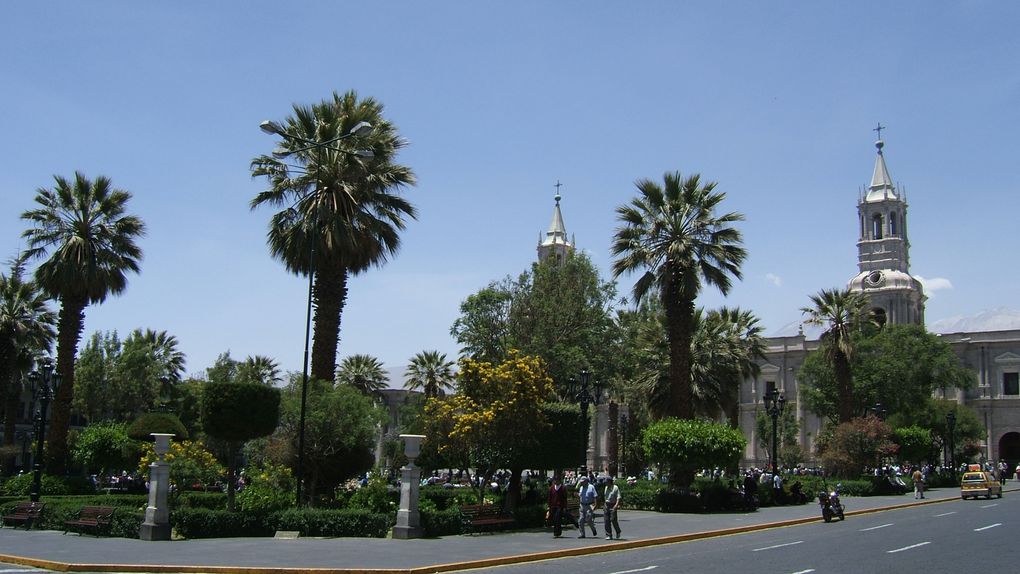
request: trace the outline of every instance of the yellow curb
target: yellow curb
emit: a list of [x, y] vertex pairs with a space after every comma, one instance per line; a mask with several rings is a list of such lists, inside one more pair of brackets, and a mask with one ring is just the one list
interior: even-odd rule
[[[11, 555], [0, 554], [0, 562], [40, 568], [61, 572], [101, 572], [217, 574], [421, 574], [447, 572], [491, 567], [570, 557], [581, 556], [671, 544], [805, 524], [822, 521], [816, 516], [782, 521], [630, 541], [608, 542], [602, 545], [566, 549], [409, 568], [359, 568], [263, 567], [124, 564], [91, 564], [69, 563]], [[955, 497], [949, 498], [920, 500], [894, 505], [845, 512], [846, 516], [855, 516], [960, 500]]]

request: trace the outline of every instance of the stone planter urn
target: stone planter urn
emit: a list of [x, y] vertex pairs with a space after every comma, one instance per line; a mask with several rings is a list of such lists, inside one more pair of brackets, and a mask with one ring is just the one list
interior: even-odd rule
[[149, 493], [148, 504], [145, 511], [145, 517], [139, 531], [139, 539], [153, 541], [160, 540], [167, 541], [171, 539], [171, 527], [169, 519], [168, 497], [170, 464], [164, 460], [169, 449], [170, 441], [174, 434], [151, 433], [155, 439], [154, 450], [158, 460], [150, 464]]
[[392, 535], [393, 539], [403, 539], [422, 538], [423, 530], [420, 525], [420, 515], [418, 509], [421, 470], [413, 464], [420, 453], [421, 442], [426, 437], [422, 435], [411, 435], [403, 434], [399, 437], [405, 441], [405, 454], [408, 459], [407, 465], [401, 468], [401, 492], [400, 505]]

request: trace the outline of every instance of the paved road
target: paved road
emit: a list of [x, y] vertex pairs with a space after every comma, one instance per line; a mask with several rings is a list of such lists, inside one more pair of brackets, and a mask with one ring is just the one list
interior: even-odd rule
[[864, 515], [829, 524], [818, 523], [613, 553], [569, 558], [502, 567], [492, 571], [503, 574], [582, 572], [589, 574], [620, 574], [692, 572], [859, 574], [863, 572], [932, 573], [987, 572], [1015, 571], [1020, 563], [1020, 545], [1015, 541], [1020, 509], [1020, 496], [998, 500], [960, 501]]
[[[400, 573], [446, 571], [476, 567], [507, 563], [571, 555], [569, 559], [537, 562], [519, 567], [520, 573], [579, 567], [585, 572], [622, 572], [639, 563], [653, 570], [686, 571], [695, 563], [705, 572], [719, 571], [720, 563], [740, 573], [764, 565], [765, 571], [796, 572], [853, 559], [852, 566], [861, 564], [860, 557], [875, 549], [866, 542], [890, 540], [903, 529], [923, 531], [941, 521], [952, 525], [972, 512], [1017, 509], [1012, 497], [1020, 497], [1010, 492], [1002, 501], [959, 501], [957, 489], [929, 493], [940, 502], [908, 510], [851, 516], [845, 522], [825, 525], [819, 519], [817, 504], [792, 507], [764, 508], [757, 512], [697, 515], [627, 511], [620, 514], [625, 537], [621, 543], [596, 539], [578, 540], [573, 529], [558, 540], [543, 530], [419, 540], [361, 539], [355, 538], [279, 540], [260, 538], [211, 539], [174, 542], [149, 542], [125, 539], [81, 537], [50, 531], [0, 530], [0, 559], [23, 565], [7, 569], [22, 571], [27, 565], [62, 569], [61, 564], [84, 565], [73, 569], [83, 571], [105, 565], [108, 572], [219, 572], [223, 574], [249, 574], [264, 569], [290, 569], [292, 574], [322, 568], [336, 573], [368, 570]], [[779, 521], [809, 520], [811, 524], [799, 529], [788, 527], [755, 534], [731, 535], [703, 542], [663, 545], [710, 531], [753, 528]], [[943, 540], [895, 541], [903, 547], [927, 541], [918, 554], [927, 555], [937, 548], [952, 547], [965, 556], [974, 557], [952, 532]], [[846, 498], [848, 510], [853, 511], [914, 502], [908, 497]], [[1002, 545], [1009, 522], [1004, 516], [999, 525], [985, 531]], [[774, 561], [792, 557], [815, 560], [809, 566]], [[805, 533], [794, 540], [787, 539], [793, 531]], [[913, 529], [907, 518], [918, 512]], [[886, 557], [891, 562], [909, 550]], [[881, 529], [859, 531], [876, 525]], [[841, 571], [860, 572], [853, 567]]]

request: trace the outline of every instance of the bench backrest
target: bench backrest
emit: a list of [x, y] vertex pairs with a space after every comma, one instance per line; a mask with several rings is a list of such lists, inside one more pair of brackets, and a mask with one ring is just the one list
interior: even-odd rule
[[83, 506], [79, 512], [79, 518], [82, 519], [87, 518], [100, 520], [101, 519], [110, 519], [115, 510], [115, 507], [99, 506]]
[[14, 514], [37, 514], [41, 512], [45, 504], [42, 502], [22, 502], [17, 504], [14, 510]]

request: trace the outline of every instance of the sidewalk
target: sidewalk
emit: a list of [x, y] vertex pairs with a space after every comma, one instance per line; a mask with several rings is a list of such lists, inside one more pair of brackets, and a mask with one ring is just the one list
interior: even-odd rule
[[[304, 538], [298, 539], [240, 538], [155, 542], [118, 538], [96, 538], [50, 531], [0, 530], [0, 561], [61, 571], [88, 572], [205, 572], [225, 574], [297, 574], [303, 572], [338, 574], [358, 572], [413, 574], [450, 571], [642, 547], [821, 520], [816, 502], [799, 506], [763, 508], [754, 513], [698, 514], [664, 514], [640, 511], [620, 511], [623, 540], [605, 541], [602, 523], [597, 521], [600, 537], [577, 539], [575, 529], [565, 529], [563, 538], [555, 539], [546, 530], [409, 540], [361, 538]], [[958, 488], [929, 491], [927, 500], [914, 500], [911, 495], [844, 499], [848, 516], [917, 504], [932, 504], [959, 500]]]

